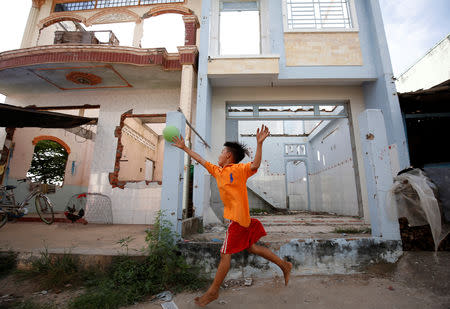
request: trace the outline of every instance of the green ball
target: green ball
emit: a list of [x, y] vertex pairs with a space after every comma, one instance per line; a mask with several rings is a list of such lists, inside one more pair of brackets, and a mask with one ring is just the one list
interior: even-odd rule
[[166, 126], [163, 131], [163, 135], [166, 141], [171, 142], [173, 142], [172, 138], [176, 136], [178, 137], [180, 136], [180, 132], [178, 128], [174, 126], [170, 125], [168, 126]]

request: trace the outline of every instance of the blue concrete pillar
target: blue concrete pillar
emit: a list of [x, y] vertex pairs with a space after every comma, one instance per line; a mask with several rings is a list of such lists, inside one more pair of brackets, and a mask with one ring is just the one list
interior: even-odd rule
[[[182, 218], [183, 186], [184, 164], [184, 151], [171, 145], [171, 143], [165, 141], [164, 151], [162, 187], [161, 204], [161, 212], [163, 210], [164, 218], [172, 223], [173, 231], [181, 237]], [[178, 112], [168, 112], [167, 114], [166, 125], [172, 125], [180, 129], [180, 133], [184, 138], [186, 122], [182, 113]]]
[[387, 200], [387, 192], [391, 189], [393, 182], [385, 124], [383, 115], [381, 110], [373, 109], [368, 109], [361, 113], [358, 117], [366, 178], [366, 185], [368, 193], [370, 217], [372, 231], [372, 235], [376, 237], [381, 237], [388, 240], [400, 240], [400, 234], [398, 221], [396, 217], [389, 216], [388, 207], [395, 207], [395, 205], [390, 205]]
[[[205, 139], [208, 144], [211, 144], [211, 113], [212, 89], [208, 78], [208, 74], [207, 70], [208, 66], [210, 18], [211, 12], [211, 0], [202, 0], [202, 16], [200, 22], [200, 39], [198, 72], [197, 91], [196, 116], [196, 121], [195, 126], [198, 133]], [[195, 216], [199, 217], [203, 216], [204, 209], [209, 204], [210, 186], [208, 173], [202, 166], [195, 162], [194, 167], [193, 198], [193, 202], [195, 209]], [[207, 150], [205, 146], [198, 137], [195, 137], [194, 150], [196, 152], [207, 160]]]

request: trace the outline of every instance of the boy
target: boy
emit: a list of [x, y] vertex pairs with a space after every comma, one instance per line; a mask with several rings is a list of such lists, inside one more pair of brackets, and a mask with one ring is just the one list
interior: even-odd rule
[[257, 144], [257, 148], [254, 161], [244, 164], [242, 163], [238, 164], [245, 156], [248, 152], [241, 144], [232, 142], [226, 142], [222, 151], [218, 159], [218, 166], [212, 164], [206, 161], [199, 155], [186, 147], [182, 136], [173, 138], [173, 145], [181, 149], [207, 169], [210, 174], [216, 178], [220, 195], [224, 205], [224, 218], [231, 220], [221, 251], [221, 259], [213, 283], [205, 294], [195, 299], [195, 302], [198, 306], [203, 307], [212, 301], [218, 298], [219, 293], [219, 289], [230, 268], [231, 255], [247, 249], [251, 253], [256, 254], [274, 263], [280, 267], [283, 272], [286, 286], [288, 283], [292, 264], [279, 258], [270, 249], [256, 245], [257, 240], [266, 235], [266, 233], [262, 225], [257, 219], [250, 218], [249, 211], [246, 183], [247, 179], [256, 173], [261, 163], [263, 142], [270, 133], [267, 127], [263, 125], [260, 130], [259, 127], [256, 134]]

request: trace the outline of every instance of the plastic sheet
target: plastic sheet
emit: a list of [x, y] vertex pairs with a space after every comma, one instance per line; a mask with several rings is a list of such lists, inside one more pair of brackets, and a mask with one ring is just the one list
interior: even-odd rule
[[399, 175], [394, 178], [394, 183], [388, 195], [390, 201], [389, 205], [394, 206], [389, 208], [392, 218], [397, 218], [406, 217], [411, 226], [420, 226], [429, 224], [432, 232], [435, 248], [437, 251], [439, 244], [447, 235], [449, 231], [449, 227], [442, 224], [442, 217], [440, 207], [436, 198], [437, 192], [437, 188], [429, 179], [421, 169], [414, 169]]

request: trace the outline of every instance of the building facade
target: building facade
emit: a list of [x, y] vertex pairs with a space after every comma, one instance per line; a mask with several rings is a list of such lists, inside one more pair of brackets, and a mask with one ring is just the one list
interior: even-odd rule
[[[395, 174], [410, 165], [402, 120], [378, 1], [267, 0], [101, 1], [43, 0], [33, 2], [21, 49], [0, 54], [0, 91], [7, 95], [6, 104], [53, 109], [63, 107], [80, 116], [88, 111], [99, 120], [93, 129], [95, 140], [85, 144], [83, 153], [69, 161], [85, 161], [83, 183], [71, 189], [102, 193], [111, 197], [115, 223], [151, 223], [156, 210], [165, 209], [179, 224], [183, 207], [189, 209], [189, 187], [192, 191], [192, 214], [203, 218], [204, 224], [221, 222], [221, 207], [214, 181], [200, 165], [194, 163], [192, 186], [188, 186], [190, 161], [161, 139], [161, 127], [154, 123], [171, 123], [183, 128], [186, 120], [196, 129], [186, 131], [195, 151], [215, 163], [225, 140], [238, 140], [247, 144], [251, 152], [255, 150], [254, 133], [263, 122], [268, 125], [272, 134], [264, 146], [262, 167], [248, 184], [251, 205], [284, 209], [329, 212], [363, 217], [372, 224], [373, 236], [399, 240], [398, 221], [389, 217], [385, 196]], [[185, 25], [185, 45], [179, 47], [177, 53], [170, 53], [160, 48], [143, 48], [145, 21], [165, 13], [181, 14]], [[64, 138], [66, 133], [42, 133], [36, 129], [15, 129], [26, 132], [19, 140], [17, 131], [11, 139], [17, 149], [24, 142], [23, 150], [15, 150], [10, 162], [9, 182], [22, 177], [26, 169], [15, 167], [29, 162], [32, 154], [32, 141], [38, 134]], [[132, 46], [121, 46], [111, 33], [104, 42], [84, 31], [93, 24], [132, 23]], [[155, 171], [148, 173], [149, 165]]]

